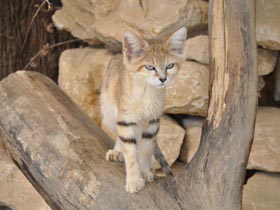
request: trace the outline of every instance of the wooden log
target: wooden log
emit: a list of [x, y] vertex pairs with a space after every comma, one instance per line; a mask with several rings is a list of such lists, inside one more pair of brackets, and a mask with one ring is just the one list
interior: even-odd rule
[[241, 210], [242, 191], [248, 158], [253, 138], [257, 101], [257, 76], [256, 53], [255, 24], [255, 1], [227, 0], [211, 0], [209, 7], [210, 15], [209, 19], [210, 39], [210, 101], [207, 118], [203, 127], [201, 142], [197, 153], [189, 165], [186, 172], [176, 179], [179, 186], [185, 186], [183, 189], [179, 188], [178, 192], [182, 206], [186, 206], [190, 209]]
[[65, 210], [120, 209], [149, 209], [153, 210], [160, 209], [181, 209], [172, 197], [164, 192], [162, 182], [151, 183], [141, 192], [137, 196], [126, 193], [125, 188], [125, 177], [123, 165], [105, 161], [105, 154], [112, 142], [81, 110], [77, 105], [73, 103], [57, 85], [45, 76], [35, 72], [19, 71], [9, 76], [0, 82], [0, 138], [4, 139], [5, 144], [13, 160], [23, 172], [51, 207], [55, 210], [61, 209]]

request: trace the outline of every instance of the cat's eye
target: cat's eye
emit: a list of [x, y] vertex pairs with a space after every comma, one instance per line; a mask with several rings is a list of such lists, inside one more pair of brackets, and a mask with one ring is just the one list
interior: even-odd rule
[[171, 69], [174, 67], [174, 63], [171, 63], [166, 66], [166, 70]]
[[155, 70], [157, 69], [152, 65], [145, 65], [145, 68], [150, 71]]

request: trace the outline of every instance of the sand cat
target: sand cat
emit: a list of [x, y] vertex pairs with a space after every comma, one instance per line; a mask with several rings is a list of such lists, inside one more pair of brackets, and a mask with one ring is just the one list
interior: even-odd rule
[[[160, 119], [163, 109], [163, 105], [165, 93], [165, 88], [178, 72], [182, 64], [186, 60], [185, 43], [187, 32], [185, 27], [178, 30], [170, 36], [162, 40], [145, 40], [135, 33], [128, 31], [124, 33], [123, 40], [123, 56], [117, 56], [111, 62], [105, 74], [101, 91], [101, 111], [103, 116], [102, 127], [108, 132], [116, 136], [116, 141], [114, 149], [107, 152], [106, 159], [113, 161], [122, 161], [124, 158], [126, 169], [126, 183], [125, 187], [127, 192], [134, 193], [142, 189], [145, 185], [145, 181], [149, 182], [153, 181], [154, 176], [151, 164], [152, 155], [154, 154], [163, 167], [167, 165], [155, 143], [156, 136], [159, 130]], [[170, 170], [165, 167], [166, 171]]]

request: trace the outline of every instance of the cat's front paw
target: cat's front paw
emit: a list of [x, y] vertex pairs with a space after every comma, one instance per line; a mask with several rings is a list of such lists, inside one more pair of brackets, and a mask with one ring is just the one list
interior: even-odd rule
[[144, 171], [146, 172], [142, 172], [142, 175], [147, 182], [152, 182], [154, 179], [154, 173], [151, 171]]
[[122, 156], [121, 152], [114, 150], [111, 149], [107, 151], [106, 156], [106, 160], [111, 161], [123, 162], [124, 161], [123, 154]]
[[125, 187], [126, 187], [126, 191], [130, 193], [135, 193], [139, 191], [145, 187], [145, 181], [141, 176], [140, 178], [128, 180]]

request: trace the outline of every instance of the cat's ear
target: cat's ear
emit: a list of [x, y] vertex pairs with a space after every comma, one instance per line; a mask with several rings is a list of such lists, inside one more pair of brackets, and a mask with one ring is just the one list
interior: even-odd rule
[[123, 36], [123, 51], [129, 61], [131, 61], [133, 59], [138, 58], [144, 55], [145, 51], [145, 48], [147, 44], [144, 40], [134, 33], [129, 31], [126, 31]]
[[187, 36], [187, 31], [186, 27], [182, 27], [171, 35], [167, 41], [168, 47], [170, 52], [173, 53], [180, 55], [184, 55], [185, 53], [185, 43]]

